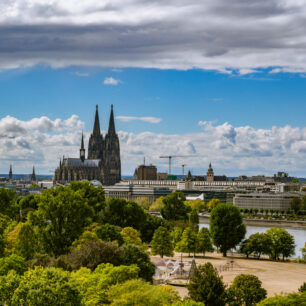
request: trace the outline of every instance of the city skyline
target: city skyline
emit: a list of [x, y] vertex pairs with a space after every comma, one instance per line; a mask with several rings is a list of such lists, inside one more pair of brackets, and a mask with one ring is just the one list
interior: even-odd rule
[[79, 149], [82, 130], [87, 139], [93, 125], [92, 113], [97, 103], [101, 111], [101, 129], [107, 130], [107, 110], [114, 103], [117, 130], [120, 138], [123, 175], [131, 174], [144, 157], [161, 171], [168, 170], [167, 161], [159, 159], [160, 154], [198, 155], [195, 159], [177, 160], [173, 165], [175, 173], [181, 173], [180, 166], [183, 162], [196, 175], [205, 174], [210, 160], [216, 173], [230, 176], [263, 174], [270, 175], [278, 171], [285, 171], [292, 175], [300, 177], [306, 176], [306, 131], [304, 115], [306, 111], [305, 95], [306, 81], [305, 34], [302, 30], [304, 24], [305, 2], [276, 1], [252, 3], [241, 1], [229, 2], [171, 1], [167, 4], [159, 1], [148, 2], [139, 0], [103, 2], [93, 0], [82, 4], [73, 0], [58, 3], [39, 0], [29, 1], [12, 0], [9, 5], [0, 3], [1, 14], [0, 21], [1, 26], [0, 37], [5, 43], [0, 46], [0, 172], [7, 173], [9, 164], [13, 164], [17, 172], [24, 173], [35, 164], [37, 173], [48, 174], [55, 168], [62, 156], [76, 157]]

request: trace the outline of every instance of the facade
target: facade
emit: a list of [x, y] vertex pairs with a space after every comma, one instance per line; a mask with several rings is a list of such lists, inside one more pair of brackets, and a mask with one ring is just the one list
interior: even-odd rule
[[72, 181], [87, 180], [96, 180], [107, 186], [113, 185], [117, 183], [121, 180], [121, 171], [120, 148], [119, 139], [115, 129], [114, 114], [112, 104], [111, 109], [108, 131], [104, 138], [102, 134], [101, 135], [98, 107], [96, 105], [96, 110], [93, 131], [90, 136], [88, 146], [88, 158], [86, 159], [85, 155], [84, 138], [82, 133], [80, 152], [80, 158], [63, 158], [60, 162], [58, 167], [55, 171], [54, 178], [54, 184], [67, 184]]
[[134, 177], [137, 180], [157, 180], [157, 169], [155, 166], [151, 165], [147, 166], [145, 165], [141, 165], [135, 170]]
[[267, 194], [263, 193], [251, 193], [247, 194], [236, 194], [232, 202], [238, 207], [244, 209], [265, 209], [282, 210], [286, 210], [291, 208], [290, 203], [293, 198], [301, 196], [299, 194], [289, 193], [272, 194], [270, 193]]

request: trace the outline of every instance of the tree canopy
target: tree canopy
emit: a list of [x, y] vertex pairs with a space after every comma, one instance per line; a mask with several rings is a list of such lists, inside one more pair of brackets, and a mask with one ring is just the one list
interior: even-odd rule
[[173, 245], [171, 237], [169, 231], [164, 227], [159, 227], [154, 233], [153, 240], [152, 238], [151, 245], [151, 251], [153, 255], [160, 255], [163, 259], [163, 256], [173, 256]]
[[181, 192], [175, 192], [170, 194], [163, 198], [163, 202], [164, 206], [161, 209], [161, 216], [167, 220], [186, 220], [188, 219], [188, 215], [186, 214], [190, 211], [190, 207], [188, 207], [184, 204], [185, 198], [184, 194]]

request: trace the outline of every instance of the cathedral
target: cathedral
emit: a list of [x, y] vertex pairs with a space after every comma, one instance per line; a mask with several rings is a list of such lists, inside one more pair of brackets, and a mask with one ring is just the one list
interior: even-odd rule
[[112, 104], [111, 109], [108, 131], [104, 138], [101, 133], [100, 128], [100, 123], [99, 119], [98, 106], [96, 106], [96, 110], [93, 131], [90, 136], [88, 146], [88, 159], [85, 158], [84, 138], [82, 133], [80, 152], [80, 158], [63, 158], [60, 162], [58, 167], [55, 171], [54, 178], [54, 184], [66, 184], [72, 181], [87, 180], [89, 181], [94, 180], [100, 181], [102, 185], [109, 186], [115, 184], [121, 180], [121, 171], [120, 148], [119, 139], [115, 129], [115, 125], [113, 108]]

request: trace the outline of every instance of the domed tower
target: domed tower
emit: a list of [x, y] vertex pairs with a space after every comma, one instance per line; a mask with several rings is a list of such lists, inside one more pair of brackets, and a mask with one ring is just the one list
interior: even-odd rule
[[109, 124], [108, 132], [105, 137], [105, 141], [104, 172], [104, 185], [113, 185], [121, 180], [121, 166], [119, 136], [116, 134], [114, 117], [113, 106], [111, 104], [111, 110]]
[[214, 180], [214, 172], [211, 164], [210, 162], [209, 167], [207, 171], [206, 177], [206, 181], [213, 182]]

